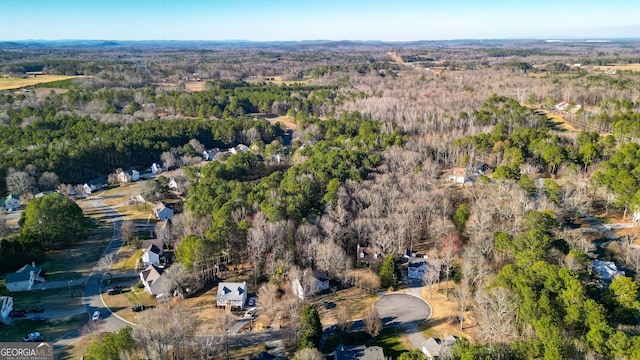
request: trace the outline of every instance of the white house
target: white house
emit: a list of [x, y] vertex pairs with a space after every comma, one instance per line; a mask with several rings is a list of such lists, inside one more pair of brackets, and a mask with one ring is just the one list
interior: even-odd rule
[[423, 352], [428, 360], [432, 360], [437, 358], [445, 352], [450, 350], [453, 346], [457, 340], [457, 337], [450, 335], [443, 340], [436, 338], [431, 337], [424, 342], [421, 347], [422, 352]]
[[40, 276], [41, 269], [35, 266], [35, 262], [24, 266], [18, 270], [14, 273], [7, 273], [5, 279], [6, 286], [8, 290], [13, 292], [22, 291], [29, 291], [32, 287], [35, 282], [45, 282], [45, 279]]
[[10, 312], [13, 310], [13, 298], [9, 296], [0, 296], [0, 320], [4, 322], [8, 320]]
[[156, 175], [162, 172], [162, 165], [158, 163], [153, 163], [150, 168], [150, 173], [151, 171], [152, 175]]
[[107, 183], [101, 179], [95, 179], [82, 185], [84, 194], [89, 195], [94, 191], [107, 187]]
[[218, 153], [220, 153], [220, 149], [219, 148], [216, 148], [212, 149], [203, 151], [203, 159], [207, 161], [213, 161]]
[[160, 221], [169, 220], [173, 218], [174, 213], [173, 209], [167, 207], [164, 203], [160, 202], [159, 202], [154, 205], [154, 206], [152, 210], [155, 217]]
[[570, 105], [569, 101], [565, 100], [562, 101], [554, 106], [555, 109], [559, 111], [565, 111], [569, 106]]
[[307, 297], [315, 295], [329, 289], [329, 278], [326, 272], [315, 270], [308, 273], [306, 269], [301, 278], [292, 280], [292, 289], [295, 295], [304, 300]]
[[144, 270], [140, 272], [140, 277], [141, 281], [144, 286], [145, 291], [154, 296], [158, 296], [163, 295], [163, 293], [166, 289], [164, 285], [163, 286], [165, 279], [162, 275], [165, 269], [152, 265], [147, 265]]
[[152, 265], [160, 265], [160, 258], [163, 253], [162, 242], [163, 241], [159, 240], [160, 244], [153, 243], [148, 246], [143, 248], [142, 262], [145, 266]]
[[218, 289], [217, 293], [216, 302], [217, 307], [223, 308], [229, 306], [234, 309], [242, 310], [247, 300], [247, 286], [246, 281], [242, 283], [222, 282], [218, 283]]
[[171, 178], [168, 183], [167, 186], [170, 188], [168, 189], [176, 190], [178, 189], [178, 185], [175, 179], [176, 178]]
[[20, 209], [20, 201], [18, 196], [14, 194], [8, 194], [6, 198], [5, 197], [3, 202], [4, 202], [3, 206], [6, 211], [15, 211]]
[[122, 171], [116, 175], [117, 179], [117, 180], [122, 183], [133, 182], [139, 181], [140, 179], [140, 174], [137, 170], [129, 169], [131, 170]]
[[424, 274], [427, 270], [427, 266], [428, 266], [426, 257], [422, 258], [418, 257], [409, 257], [408, 260], [408, 279], [423, 279]]

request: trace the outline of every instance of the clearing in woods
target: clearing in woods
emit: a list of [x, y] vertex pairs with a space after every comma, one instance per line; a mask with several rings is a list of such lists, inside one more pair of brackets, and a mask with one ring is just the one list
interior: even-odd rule
[[69, 79], [79, 77], [77, 76], [55, 75], [38, 75], [38, 76], [23, 78], [8, 78], [0, 77], [0, 90], [16, 89], [33, 85], [51, 82]]

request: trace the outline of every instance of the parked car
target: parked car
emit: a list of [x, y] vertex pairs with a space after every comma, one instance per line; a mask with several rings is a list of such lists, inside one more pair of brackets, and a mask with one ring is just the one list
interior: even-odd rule
[[32, 309], [31, 310], [32, 313], [43, 313], [44, 311], [45, 310], [41, 307], [39, 306], [37, 307], [36, 307]]
[[100, 319], [101, 315], [100, 311], [95, 310], [93, 314], [91, 319], [93, 320], [91, 321], [96, 321]]
[[251, 318], [256, 316], [257, 309], [256, 307], [252, 307], [247, 310], [244, 316], [246, 318]]
[[114, 295], [123, 293], [122, 292], [122, 288], [119, 286], [111, 288], [107, 292], [107, 294], [111, 296]]
[[25, 342], [29, 342], [40, 341], [44, 340], [44, 337], [39, 333], [41, 332], [32, 332], [23, 337], [23, 341]]
[[14, 309], [16, 310], [12, 310], [9, 314], [10, 317], [14, 318], [23, 317], [25, 316], [27, 312], [23, 309]]
[[256, 298], [257, 297], [250, 297], [248, 301], [248, 305], [249, 307], [253, 307], [255, 306]]
[[46, 321], [46, 318], [42, 316], [34, 316], [31, 318], [32, 322], [37, 323], [41, 323]]
[[142, 304], [138, 304], [134, 306], [131, 309], [132, 312], [140, 312], [145, 310], [145, 305]]

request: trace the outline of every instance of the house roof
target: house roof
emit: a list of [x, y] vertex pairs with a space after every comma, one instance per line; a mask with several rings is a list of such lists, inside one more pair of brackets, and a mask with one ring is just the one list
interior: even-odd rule
[[327, 272], [322, 271], [318, 270], [314, 270], [313, 273], [313, 277], [320, 281], [324, 282], [329, 280], [329, 276], [328, 276]]
[[620, 275], [624, 276], [625, 275], [624, 271], [618, 270], [614, 262], [607, 261], [593, 260], [593, 266], [594, 270], [598, 275], [598, 276], [604, 280], [611, 280], [617, 276]]
[[149, 265], [141, 272], [142, 274], [142, 278], [151, 286], [152, 284], [160, 279], [164, 270], [163, 268], [160, 268], [154, 265]]
[[363, 247], [358, 245], [357, 248], [357, 262], [369, 262], [378, 261], [382, 260], [383, 257], [378, 253], [367, 247]]
[[427, 259], [419, 257], [410, 257], [408, 260], [408, 267], [413, 268], [413, 267], [417, 268], [427, 264]]
[[154, 204], [153, 211], [157, 213], [167, 208], [165, 204], [161, 202], [156, 202], [158, 203]]
[[245, 295], [247, 291], [247, 287], [246, 282], [241, 283], [223, 282], [218, 283], [217, 300], [234, 301], [243, 300]]
[[152, 239], [148, 240], [144, 240], [141, 247], [143, 250], [148, 251], [150, 250], [150, 247], [154, 246], [160, 250], [160, 252], [162, 252], [163, 246], [163, 241], [160, 239]]
[[39, 274], [41, 270], [39, 267], [35, 267], [30, 264], [28, 264], [17, 270], [15, 273], [7, 273], [5, 280], [6, 283], [14, 282], [27, 281], [31, 278], [31, 271], [33, 271], [37, 274]]
[[9, 194], [5, 199], [5, 201], [8, 201], [13, 199], [14, 200], [18, 200], [19, 202], [19, 197], [17, 195], [13, 194]]
[[442, 346], [441, 344], [441, 340], [436, 338], [431, 337], [424, 342], [423, 343], [421, 347], [424, 353], [425, 349], [429, 356], [433, 357], [437, 357], [440, 355], [440, 351]]
[[155, 245], [151, 245], [146, 251], [157, 254], [161, 254], [162, 250]]
[[368, 347], [364, 345], [350, 347], [340, 344], [334, 351], [334, 360], [385, 360], [384, 352], [382, 348], [378, 346], [374, 346]]

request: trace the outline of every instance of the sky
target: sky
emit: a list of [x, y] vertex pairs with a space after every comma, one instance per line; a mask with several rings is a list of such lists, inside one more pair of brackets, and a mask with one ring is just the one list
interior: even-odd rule
[[470, 39], [571, 38], [640, 38], [640, 1], [636, 0], [566, 0], [562, 1], [540, 0], [389, 0], [385, 1], [369, 0], [182, 0], [0, 0], [0, 41], [19, 40], [60, 40], [75, 39], [98, 40], [239, 40], [262, 41], [319, 40], [366, 40], [399, 41]]

